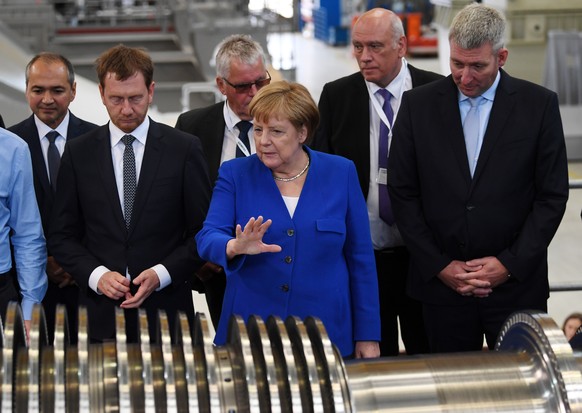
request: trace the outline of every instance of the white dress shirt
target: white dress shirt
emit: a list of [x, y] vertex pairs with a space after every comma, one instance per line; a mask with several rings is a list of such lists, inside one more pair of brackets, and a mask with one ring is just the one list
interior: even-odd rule
[[[389, 225], [381, 219], [379, 215], [378, 170], [378, 160], [380, 124], [380, 117], [371, 99], [377, 99], [380, 109], [384, 103], [382, 98], [375, 93], [381, 88], [373, 83], [366, 81], [370, 98], [369, 104], [370, 122], [370, 177], [367, 201], [368, 214], [370, 223], [371, 235], [374, 249], [379, 250], [404, 245], [404, 242], [396, 225]], [[398, 110], [400, 106], [402, 95], [405, 91], [412, 88], [412, 79], [405, 60], [403, 59], [403, 63], [400, 72], [395, 78], [386, 88], [392, 95], [391, 104], [394, 114], [394, 120], [396, 120]], [[391, 142], [391, 135], [388, 143], [390, 148]]]
[[52, 129], [43, 122], [34, 114], [34, 119], [39, 137], [47, 175], [50, 177], [50, 173], [48, 165], [48, 153], [49, 141], [46, 135], [53, 130], [59, 133], [59, 135], [55, 140], [55, 144], [60, 155], [62, 158], [66, 142], [70, 115], [67, 110], [67, 113], [56, 129]]
[[[495, 80], [491, 87], [481, 95], [484, 98], [482, 103], [479, 106], [479, 138], [477, 146], [477, 159], [482, 146], [484, 136], [490, 115], [497, 87], [500, 80], [500, 73], [498, 72]], [[470, 108], [469, 98], [461, 92], [459, 90], [459, 106], [462, 123], [463, 125]]]
[[[124, 205], [123, 182], [123, 153], [126, 147], [121, 140], [126, 134], [111, 122], [109, 122], [110, 140], [112, 159], [115, 178], [120, 201], [120, 205]], [[134, 151], [136, 164], [136, 176], [139, 189], [139, 179], [150, 122], [147, 116], [145, 121], [133, 131], [130, 134], [136, 138], [132, 145]], [[171, 278], [169, 273], [163, 264], [158, 264], [152, 267], [158, 276], [160, 282], [160, 286], [156, 291], [161, 290], [171, 283]], [[106, 266], [98, 266], [91, 274], [89, 280], [89, 287], [99, 294], [103, 294], [97, 288], [99, 281], [103, 274], [110, 271]], [[130, 280], [132, 275], [126, 270], [126, 277]], [[134, 277], [140, 274], [133, 274]]]
[[[223, 109], [223, 113], [225, 121], [225, 125], [224, 140], [222, 148], [221, 161], [221, 165], [223, 162], [236, 158], [236, 153], [237, 143], [239, 132], [237, 125], [241, 120], [230, 107], [226, 100]], [[248, 132], [250, 147], [250, 153], [252, 154], [256, 153], [256, 148], [253, 136], [253, 128], [251, 127]]]

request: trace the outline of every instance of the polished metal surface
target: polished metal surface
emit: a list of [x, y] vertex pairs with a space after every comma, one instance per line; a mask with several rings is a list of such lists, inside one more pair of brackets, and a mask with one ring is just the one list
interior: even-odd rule
[[395, 413], [428, 412], [454, 413], [461, 412], [548, 412], [555, 413], [582, 412], [582, 354], [573, 351], [556, 323], [545, 314], [529, 312], [516, 313], [505, 322], [494, 351], [344, 361], [329, 339], [322, 323], [312, 316], [305, 319], [269, 317], [265, 322], [255, 315], [246, 322], [237, 316], [231, 318], [227, 345], [213, 346], [204, 314], [197, 314], [192, 331], [185, 314], [179, 314], [175, 344], [170, 341], [169, 323], [164, 312], [158, 313], [157, 336], [150, 340], [146, 311], [138, 310], [139, 339], [137, 343], [128, 342], [125, 335], [125, 320], [123, 310], [116, 310], [116, 338], [110, 342], [89, 344], [87, 311], [82, 307], [79, 311], [78, 345], [70, 345], [65, 308], [57, 307], [54, 343], [48, 343], [44, 314], [41, 306], [34, 307], [28, 342], [19, 306], [10, 302], [0, 337], [0, 375], [2, 412], [224, 412], [228, 413], [293, 412], [386, 412]]

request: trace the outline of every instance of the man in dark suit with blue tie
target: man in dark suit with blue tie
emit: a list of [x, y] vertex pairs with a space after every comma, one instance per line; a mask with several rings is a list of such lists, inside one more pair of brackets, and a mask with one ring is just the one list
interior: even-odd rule
[[148, 317], [150, 340], [158, 341], [158, 311], [164, 310], [174, 340], [177, 312], [183, 312], [192, 323], [194, 312], [191, 287], [191, 276], [203, 264], [198, 256], [194, 237], [202, 225], [210, 201], [210, 184], [200, 141], [196, 137], [150, 119], [146, 114], [154, 96], [153, 63], [149, 55], [141, 49], [118, 45], [101, 54], [96, 63], [101, 99], [109, 114], [110, 122], [68, 143], [61, 162], [57, 194], [48, 244], [55, 257], [75, 279], [81, 290], [80, 303], [88, 308], [90, 339], [97, 342], [112, 339], [115, 334], [115, 307], [125, 310], [127, 339], [136, 342], [138, 327], [137, 308], [145, 309]]
[[388, 179], [395, 215], [404, 238], [412, 254], [409, 292], [422, 303], [432, 352], [478, 351], [483, 347], [484, 335], [489, 348], [493, 348], [503, 323], [513, 312], [526, 309], [546, 311], [549, 292], [547, 250], [564, 214], [568, 197], [568, 169], [564, 137], [557, 95], [541, 86], [512, 77], [503, 70], [508, 54], [504, 44], [506, 23], [503, 15], [493, 8], [479, 4], [471, 4], [462, 9], [454, 18], [449, 32], [451, 76], [405, 93], [394, 131], [394, 143], [390, 154]]
[[[60, 161], [66, 142], [98, 126], [78, 118], [69, 111], [69, 105], [74, 100], [76, 93], [75, 73], [72, 65], [68, 59], [58, 54], [45, 52], [34, 56], [25, 68], [26, 98], [33, 114], [21, 122], [8, 129], [27, 142], [31, 153], [36, 197], [41, 215], [44, 233], [48, 234], [52, 210], [55, 198], [56, 178]], [[56, 305], [61, 304], [66, 306], [69, 325], [70, 336], [74, 344], [77, 334], [78, 296], [79, 291], [72, 277], [55, 260], [49, 250], [46, 270], [49, 281], [49, 286], [43, 301], [48, 330], [49, 342], [53, 342]]]
[[[223, 40], [218, 46], [216, 58], [216, 67], [217, 71], [216, 84], [227, 100], [207, 107], [191, 110], [180, 115], [176, 124], [177, 129], [190, 133], [200, 138], [208, 165], [211, 182], [215, 183], [220, 165], [227, 160], [255, 153], [254, 141], [252, 137], [252, 126], [248, 106], [258, 89], [270, 83], [270, 76], [266, 68], [265, 56], [260, 44], [247, 35], [231, 35]], [[220, 316], [227, 277], [222, 268], [212, 263], [207, 263], [196, 273], [204, 284], [204, 290], [213, 324], [217, 327]]]
[[[382, 202], [389, 202], [385, 178], [387, 155], [390, 142], [392, 124], [397, 115], [401, 97], [405, 90], [442, 78], [439, 74], [417, 69], [404, 60], [407, 43], [400, 17], [388, 10], [377, 8], [364, 13], [356, 22], [352, 31], [352, 45], [361, 71], [326, 84], [323, 89], [319, 103], [321, 122], [312, 145], [314, 149], [347, 157], [355, 163], [361, 188], [367, 202], [379, 284], [382, 337], [380, 347], [382, 356], [393, 356], [399, 354], [398, 324], [407, 354], [426, 353], [428, 349], [420, 303], [410, 298], [406, 293], [409, 253], [389, 210]], [[379, 95], [385, 92], [387, 97]]]

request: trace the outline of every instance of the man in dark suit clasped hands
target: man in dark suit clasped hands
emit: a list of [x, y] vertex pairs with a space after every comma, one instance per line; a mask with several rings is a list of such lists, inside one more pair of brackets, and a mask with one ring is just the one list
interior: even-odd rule
[[108, 111], [110, 122], [67, 144], [60, 166], [57, 194], [49, 242], [54, 255], [66, 271], [74, 277], [81, 290], [80, 304], [87, 307], [89, 319], [89, 333], [91, 340], [98, 342], [113, 338], [115, 334], [114, 308], [118, 306], [125, 310], [127, 338], [131, 341], [137, 340], [137, 308], [144, 308], [148, 315], [151, 339], [156, 340], [157, 310], [166, 310], [172, 334], [177, 312], [182, 311], [192, 318], [194, 313], [189, 277], [202, 263], [197, 254], [194, 237], [201, 227], [209, 204], [210, 184], [200, 142], [197, 138], [152, 120], [146, 115], [154, 95], [153, 63], [148, 54], [141, 49], [118, 45], [104, 52], [97, 60], [96, 65], [102, 102]]
[[326, 84], [323, 89], [319, 103], [321, 119], [312, 147], [321, 151], [343, 156], [350, 159], [355, 163], [361, 188], [366, 200], [375, 255], [379, 286], [382, 335], [380, 346], [382, 356], [394, 356], [399, 354], [398, 328], [399, 324], [407, 354], [427, 353], [428, 349], [420, 303], [406, 295], [409, 254], [390, 209], [386, 178], [388, 154], [392, 138], [392, 127], [397, 117], [402, 94], [407, 90], [441, 78], [439, 74], [417, 69], [406, 62], [407, 41], [401, 19], [390, 10], [375, 8], [361, 15], [352, 29], [352, 47], [361, 71]]
[[502, 324], [512, 312], [527, 309], [546, 311], [549, 294], [547, 248], [561, 221], [568, 197], [568, 169], [563, 130], [556, 94], [540, 86], [510, 76], [503, 69], [509, 51], [504, 47], [505, 19], [497, 10], [481, 4], [471, 4], [462, 9], [453, 20], [449, 34], [451, 75], [444, 79], [405, 93], [394, 131], [394, 141], [389, 160], [388, 182], [396, 218], [403, 236], [412, 254], [409, 293], [422, 302], [431, 352], [477, 351], [482, 348], [484, 335], [489, 348], [493, 348]]

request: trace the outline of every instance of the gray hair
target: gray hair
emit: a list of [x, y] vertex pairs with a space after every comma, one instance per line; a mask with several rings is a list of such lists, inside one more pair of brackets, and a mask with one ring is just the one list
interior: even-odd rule
[[216, 65], [217, 75], [223, 78], [228, 78], [230, 74], [230, 67], [233, 59], [237, 59], [241, 62], [247, 65], [252, 65], [261, 60], [264, 65], [266, 64], [264, 52], [262, 46], [248, 35], [235, 34], [227, 37], [218, 45], [218, 51], [216, 57]]
[[392, 46], [395, 50], [398, 46], [400, 38], [405, 35], [405, 33], [403, 25], [402, 20], [398, 15], [394, 13], [389, 13], [389, 19], [391, 24], [392, 38]]
[[449, 40], [464, 49], [474, 49], [490, 43], [495, 53], [504, 46], [504, 41], [506, 22], [504, 16], [498, 11], [491, 7], [476, 3], [472, 3], [464, 7], [454, 18], [451, 24], [449, 35]]

